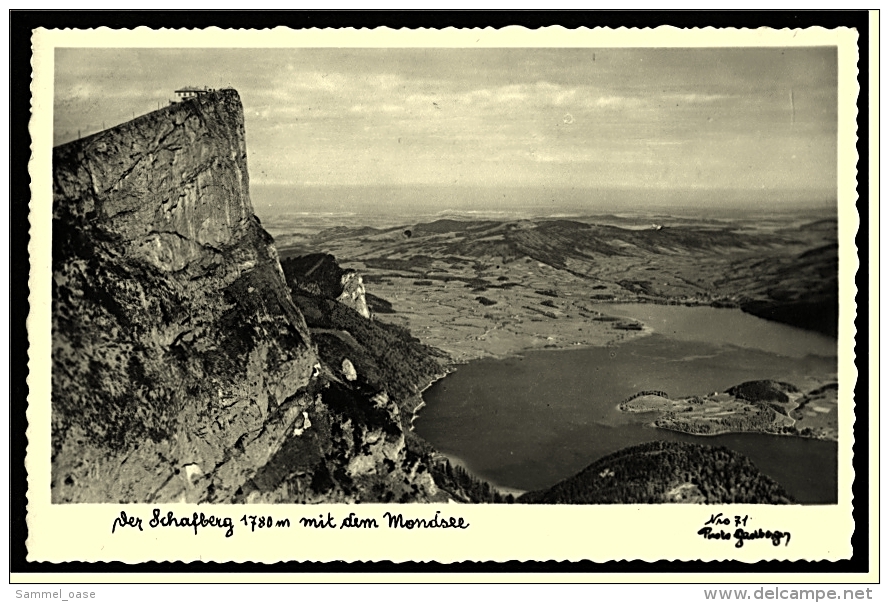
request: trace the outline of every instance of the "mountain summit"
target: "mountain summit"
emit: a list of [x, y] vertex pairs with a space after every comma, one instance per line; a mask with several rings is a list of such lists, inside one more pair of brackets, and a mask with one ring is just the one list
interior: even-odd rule
[[323, 364], [302, 314], [294, 304], [270, 235], [262, 228], [250, 201], [242, 104], [236, 90], [222, 90], [179, 103], [53, 150], [52, 502], [170, 502], [424, 500], [436, 490], [421, 460], [407, 453], [397, 406], [379, 392], [358, 392]]

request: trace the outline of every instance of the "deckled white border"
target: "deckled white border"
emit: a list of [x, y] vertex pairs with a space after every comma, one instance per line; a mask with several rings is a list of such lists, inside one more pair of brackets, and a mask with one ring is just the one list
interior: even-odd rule
[[[853, 364], [855, 275], [859, 262], [853, 240], [859, 224], [855, 206], [857, 33], [853, 30], [683, 29], [568, 29], [553, 27], [537, 30], [519, 28], [455, 30], [286, 30], [233, 31], [210, 28], [203, 30], [37, 30], [34, 35], [33, 77], [31, 245], [30, 314], [28, 321], [30, 347], [27, 469], [29, 473], [28, 560], [54, 561], [145, 560], [263, 561], [357, 561], [568, 560], [738, 560], [751, 562], [772, 559], [842, 560], [851, 556], [851, 473], [852, 411], [850, 402], [857, 373]], [[839, 341], [840, 393], [839, 504], [824, 506], [657, 506], [353, 505], [200, 506], [199, 510], [238, 517], [247, 512], [296, 519], [305, 515], [331, 512], [340, 517], [352, 511], [380, 519], [384, 510], [422, 515], [441, 512], [465, 516], [473, 528], [463, 532], [401, 532], [384, 529], [358, 532], [293, 529], [250, 534], [241, 529], [229, 540], [208, 529], [197, 538], [184, 530], [110, 535], [110, 522], [122, 505], [49, 505], [50, 286], [51, 180], [53, 49], [59, 47], [318, 47], [678, 47], [814, 46], [839, 46], [839, 212], [841, 308]], [[793, 531], [793, 547], [749, 546], [740, 549], [704, 542], [695, 532], [712, 510], [756, 516], [756, 526]], [[152, 505], [125, 505], [128, 512], [149, 516]], [[163, 505], [179, 514], [191, 513], [195, 506]], [[857, 401], [871, 405], [871, 423], [875, 425], [876, 409], [872, 401]], [[756, 575], [733, 576], [737, 582]]]

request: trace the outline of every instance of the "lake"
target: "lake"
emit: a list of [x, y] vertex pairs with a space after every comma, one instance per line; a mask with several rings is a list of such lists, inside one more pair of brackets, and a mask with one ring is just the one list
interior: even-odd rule
[[751, 379], [778, 379], [799, 385], [834, 378], [837, 370], [836, 339], [760, 319], [734, 309], [636, 304], [602, 304], [596, 307], [605, 314], [637, 319], [654, 332], [613, 347], [536, 351], [501, 360], [485, 359], [465, 364], [423, 393], [427, 404], [414, 424], [417, 432], [443, 453], [460, 460], [471, 472], [501, 487], [522, 490], [542, 489], [574, 474], [602, 456], [631, 445], [657, 439], [722, 445], [744, 454], [802, 503], [835, 503], [837, 499], [837, 445], [833, 442], [760, 434], [731, 434], [702, 437], [646, 427], [655, 416], [623, 413], [616, 407], [622, 399], [640, 390], [657, 389], [674, 396], [717, 392]]

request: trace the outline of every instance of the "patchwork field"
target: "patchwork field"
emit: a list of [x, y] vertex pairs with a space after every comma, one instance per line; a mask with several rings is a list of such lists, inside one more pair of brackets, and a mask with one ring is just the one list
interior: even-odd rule
[[299, 255], [310, 249], [333, 254], [344, 267], [358, 269], [367, 285], [369, 306], [378, 319], [408, 328], [423, 341], [448, 352], [457, 363], [480, 357], [508, 355], [526, 349], [608, 345], [646, 332], [642, 326], [610, 319], [595, 308], [598, 302], [632, 302], [739, 307], [768, 318], [770, 312], [778, 312], [773, 318], [791, 323], [805, 314], [819, 331], [830, 332], [836, 324], [836, 221], [829, 219], [812, 221], [808, 215], [743, 220], [697, 220], [658, 215], [658, 222], [617, 216], [596, 216], [572, 220], [546, 219], [509, 221], [444, 219], [395, 227], [347, 226], [328, 227], [312, 235], [309, 229], [292, 230], [291, 220], [271, 224], [282, 257]]

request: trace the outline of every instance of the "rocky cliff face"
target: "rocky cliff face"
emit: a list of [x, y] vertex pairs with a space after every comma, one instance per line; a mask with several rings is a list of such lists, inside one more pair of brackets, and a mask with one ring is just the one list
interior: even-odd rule
[[[410, 418], [422, 402], [420, 391], [432, 382], [446, 374], [447, 355], [441, 351], [424, 345], [407, 330], [384, 321], [368, 320], [369, 314], [365, 299], [365, 291], [359, 275], [353, 270], [341, 268], [334, 257], [328, 254], [311, 254], [282, 260], [282, 267], [293, 298], [314, 335], [322, 362], [338, 369], [343, 378], [387, 394], [400, 407], [403, 424], [410, 428]], [[378, 303], [387, 304], [385, 300], [376, 297]]]
[[341, 278], [341, 283], [343, 291], [337, 299], [337, 301], [355, 309], [360, 315], [366, 318], [370, 318], [370, 313], [366, 302], [365, 289], [361, 275], [353, 270], [346, 270]]
[[[261, 227], [250, 202], [242, 108], [236, 91], [226, 90], [174, 105], [54, 150], [53, 269], [52, 498], [54, 502], [221, 502], [258, 499], [252, 492], [274, 493], [274, 500], [425, 500], [436, 492], [421, 460], [406, 453], [396, 405], [337, 382], [336, 372], [323, 367], [302, 315], [293, 303], [271, 238]], [[298, 475], [280, 460], [287, 457], [298, 470]]]
[[366, 301], [366, 293], [362, 277], [354, 269], [342, 269], [332, 255], [318, 253], [287, 259], [287, 275], [289, 283], [295, 288], [311, 295], [320, 295], [337, 301], [353, 309], [366, 319], [371, 317]]

